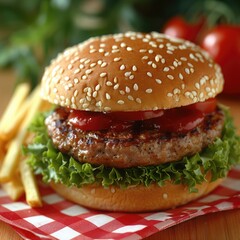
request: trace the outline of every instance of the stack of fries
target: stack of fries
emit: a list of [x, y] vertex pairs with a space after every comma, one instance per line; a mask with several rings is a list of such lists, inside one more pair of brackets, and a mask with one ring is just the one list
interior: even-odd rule
[[45, 103], [41, 100], [38, 86], [30, 95], [30, 86], [24, 82], [17, 87], [0, 121], [0, 184], [12, 200], [16, 201], [25, 194], [27, 203], [32, 207], [42, 207], [42, 202], [35, 177], [27, 162], [26, 156], [23, 155], [21, 151], [23, 145], [29, 137], [28, 127], [37, 111], [40, 111]]

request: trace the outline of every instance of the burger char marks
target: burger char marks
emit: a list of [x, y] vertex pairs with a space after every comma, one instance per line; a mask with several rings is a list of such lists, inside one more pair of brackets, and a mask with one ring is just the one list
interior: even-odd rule
[[218, 109], [213, 113], [205, 116], [203, 122], [189, 132], [183, 133], [164, 133], [159, 131], [159, 129], [129, 129], [122, 132], [115, 132], [111, 130], [97, 131], [83, 131], [68, 124], [67, 115], [64, 110], [58, 111], [54, 111], [45, 121], [49, 135], [53, 141], [53, 143], [61, 152], [69, 154], [79, 161], [98, 165], [103, 164], [107, 166], [121, 168], [152, 165], [158, 165], [163, 163], [176, 161], [181, 159], [185, 156], [189, 156], [201, 151], [204, 148], [213, 142], [216, 138], [221, 136], [224, 120], [224, 115], [222, 111]]

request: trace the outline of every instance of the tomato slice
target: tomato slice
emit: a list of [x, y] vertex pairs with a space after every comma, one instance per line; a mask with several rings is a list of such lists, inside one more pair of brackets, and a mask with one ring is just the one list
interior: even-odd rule
[[76, 128], [80, 128], [81, 130], [88, 131], [94, 131], [108, 129], [112, 125], [112, 121], [109, 117], [104, 114], [99, 112], [78, 111], [73, 111], [69, 114], [68, 119], [69, 123], [76, 127]]
[[197, 110], [205, 114], [211, 113], [211, 112], [215, 111], [217, 104], [217, 102], [215, 98], [211, 98], [203, 102], [200, 102], [183, 107], [190, 110]]
[[204, 102], [201, 102], [182, 107], [165, 110], [147, 111], [125, 112], [112, 112], [108, 113], [98, 112], [93, 112], [73, 110], [68, 110], [68, 119], [69, 123], [78, 128], [84, 131], [98, 131], [102, 130], [111, 129], [118, 132], [126, 130], [136, 126], [136, 122], [142, 121], [141, 126], [147, 129], [151, 126], [157, 128], [161, 131], [182, 132], [187, 131], [197, 126], [203, 119], [205, 114], [213, 112], [216, 108], [216, 99], [212, 98]]
[[182, 109], [175, 109], [167, 110], [164, 115], [164, 116], [159, 118], [153, 119], [151, 119], [149, 123], [153, 125], [161, 131], [164, 132], [185, 132], [190, 130], [194, 128], [203, 121], [204, 117], [204, 115], [201, 111], [195, 110], [184, 109], [186, 108]]
[[136, 111], [122, 112], [124, 111], [116, 112], [106, 113], [111, 119], [119, 121], [136, 121], [143, 120], [160, 117], [161, 116], [164, 114], [164, 110], [158, 110], [154, 111], [148, 110], [150, 111]]

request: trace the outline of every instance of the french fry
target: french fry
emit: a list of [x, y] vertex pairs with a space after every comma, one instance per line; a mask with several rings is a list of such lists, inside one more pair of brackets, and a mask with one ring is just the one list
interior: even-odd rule
[[0, 164], [2, 162], [5, 154], [5, 142], [4, 141], [0, 139]]
[[30, 98], [26, 100], [25, 100], [20, 107], [15, 117], [10, 120], [12, 121], [9, 121], [8, 125], [6, 125], [4, 129], [3, 128], [0, 134], [1, 134], [1, 138], [5, 140], [5, 141], [9, 141], [11, 138], [15, 136], [19, 129], [21, 123], [24, 118], [25, 117], [28, 110], [30, 108], [31, 98]]
[[23, 184], [25, 190], [26, 196], [26, 200], [29, 206], [33, 207], [40, 207], [42, 206], [42, 202], [37, 184], [36, 180], [31, 168], [30, 167], [27, 163], [25, 159], [21, 161], [20, 166], [20, 173]]
[[42, 101], [39, 95], [39, 87], [34, 90], [32, 97], [31, 106], [26, 116], [21, 125], [19, 132], [14, 139], [10, 141], [7, 152], [3, 161], [2, 167], [0, 170], [0, 182], [3, 183], [10, 181], [13, 177], [15, 173], [20, 160], [20, 155], [21, 147], [26, 137], [27, 133], [27, 129], [31, 121], [36, 113], [40, 107]]
[[21, 180], [19, 176], [15, 176], [10, 182], [4, 183], [1, 185], [4, 190], [13, 201], [17, 201], [19, 198], [23, 196], [24, 192], [24, 188]]
[[29, 84], [25, 83], [21, 83], [16, 89], [4, 113], [0, 122], [0, 136], [4, 135], [4, 129], [8, 126], [9, 122], [13, 119], [20, 108], [20, 107], [28, 95], [30, 90], [30, 88]]

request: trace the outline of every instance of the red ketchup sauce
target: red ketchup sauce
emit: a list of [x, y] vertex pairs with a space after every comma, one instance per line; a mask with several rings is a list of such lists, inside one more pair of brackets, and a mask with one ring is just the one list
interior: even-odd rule
[[68, 119], [69, 123], [75, 127], [80, 129], [84, 131], [97, 131], [110, 129], [114, 131], [123, 131], [137, 126], [143, 129], [151, 129], [156, 128], [163, 132], [185, 132], [190, 130], [194, 128], [203, 121], [205, 115], [212, 112], [216, 109], [216, 98], [211, 98], [204, 102], [200, 102], [186, 106], [170, 109], [165, 110], [147, 111], [123, 112], [95, 112], [76, 110], [70, 109], [68, 114]]

